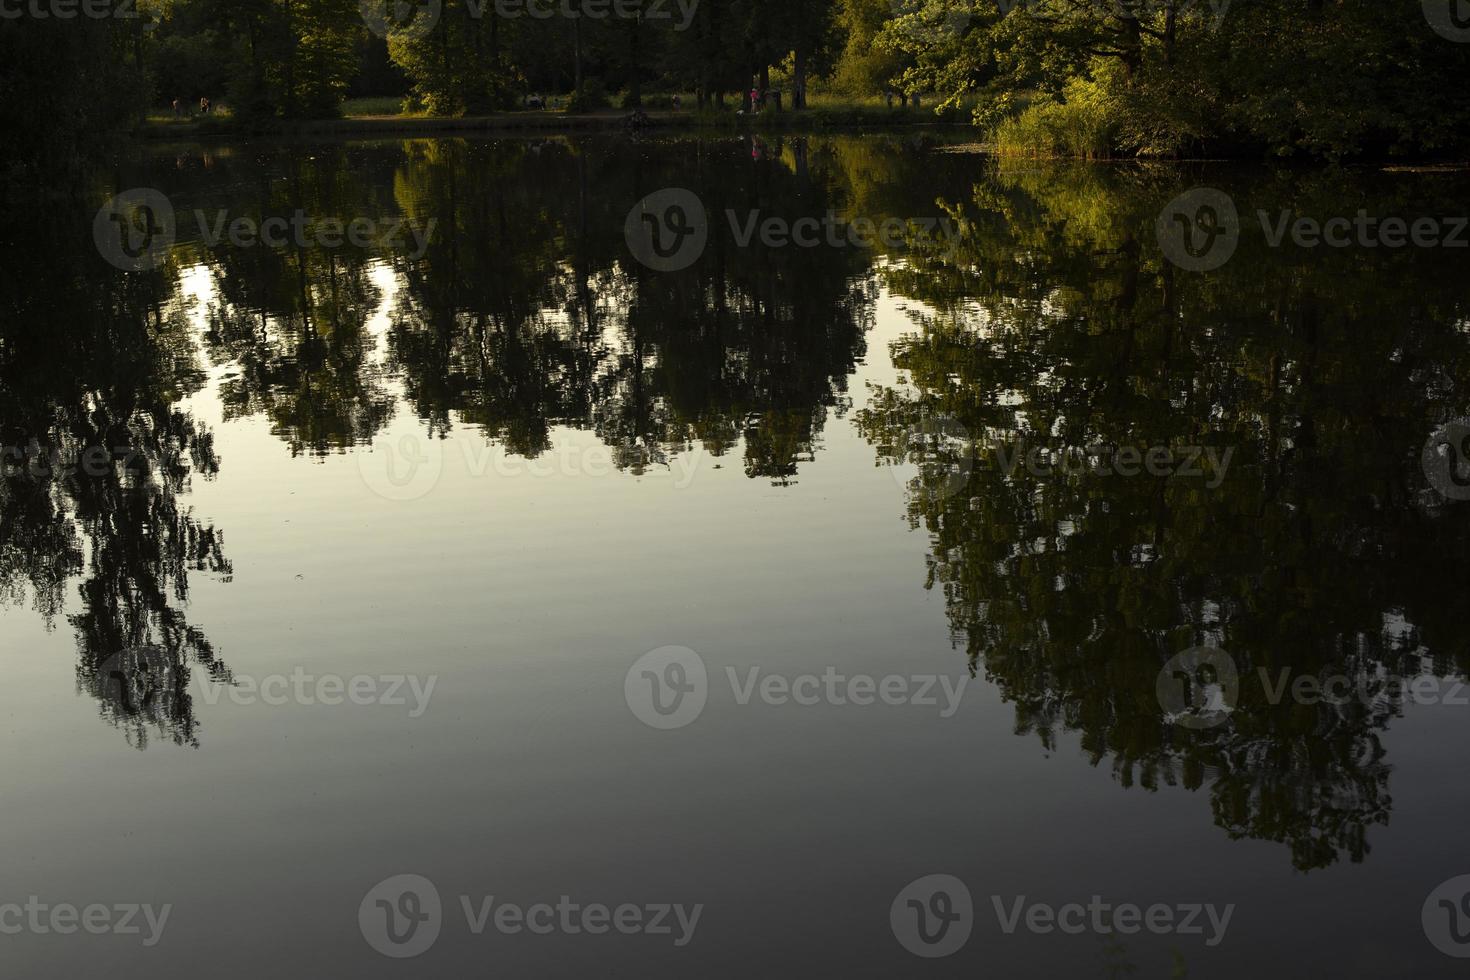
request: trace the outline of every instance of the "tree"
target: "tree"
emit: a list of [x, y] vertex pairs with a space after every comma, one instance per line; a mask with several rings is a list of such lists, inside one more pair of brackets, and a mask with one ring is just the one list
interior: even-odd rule
[[66, 20], [55, 18], [7, 17], [0, 33], [0, 88], [6, 93], [0, 101], [0, 126], [7, 135], [0, 142], [0, 177], [30, 182], [75, 172], [81, 164], [105, 151], [105, 141], [136, 123], [147, 100], [146, 78], [131, 34], [139, 29], [112, 18], [101, 20], [85, 17]]
[[893, 83], [912, 62], [903, 52], [877, 43], [884, 27], [893, 16], [892, 0], [844, 0], [838, 13], [838, 27], [845, 44], [838, 59], [834, 81], [837, 89], [849, 95], [862, 97], [891, 90]]
[[509, 106], [513, 98], [515, 73], [505, 57], [508, 39], [501, 18], [483, 4], [466, 0], [446, 0], [437, 24], [427, 33], [417, 30], [396, 30], [390, 35], [389, 48], [393, 61], [401, 67], [409, 79], [414, 100], [426, 111], [435, 115], [461, 115], [467, 113], [484, 113]]

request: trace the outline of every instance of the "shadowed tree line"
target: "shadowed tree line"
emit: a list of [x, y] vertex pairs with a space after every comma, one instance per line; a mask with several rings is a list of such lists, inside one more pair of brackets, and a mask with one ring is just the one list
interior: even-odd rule
[[34, 16], [28, 6], [0, 20], [0, 76], [7, 97], [0, 104], [0, 120], [19, 131], [0, 157], [0, 173], [46, 180], [95, 151], [100, 137], [132, 128], [150, 109], [193, 115], [206, 98], [240, 120], [336, 117], [348, 95], [396, 97], [409, 109], [439, 115], [479, 114], [522, 107], [532, 95], [561, 94], [567, 108], [580, 111], [644, 106], [646, 91], [667, 108], [673, 93], [688, 93], [694, 108], [752, 108], [750, 89], [771, 90], [780, 81], [790, 107], [804, 107], [809, 78], [830, 70], [842, 39], [838, 0], [621, 0], [616, 4], [575, 0], [444, 0], [410, 3], [368, 0], [98, 0], [86, 6], [105, 15]]
[[336, 117], [348, 96], [371, 96], [436, 116], [490, 113], [555, 100], [571, 111], [671, 107], [675, 94], [712, 113], [804, 109], [813, 88], [847, 99], [928, 102], [942, 112], [964, 108], [1003, 152], [1044, 156], [1239, 156], [1243, 157], [1464, 156], [1470, 112], [1462, 91], [1470, 72], [1470, 29], [1456, 0], [687, 0], [431, 0], [102, 0], [88, 4], [109, 16], [34, 17], [31, 6], [0, 19], [0, 127], [12, 135], [0, 149], [0, 176], [44, 184], [99, 149], [102, 137], [132, 129], [149, 111], [190, 115], [207, 99], [254, 126], [276, 119]]

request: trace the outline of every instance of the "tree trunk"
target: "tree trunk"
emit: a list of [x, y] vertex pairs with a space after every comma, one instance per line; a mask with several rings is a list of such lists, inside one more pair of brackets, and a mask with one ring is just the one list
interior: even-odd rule
[[465, 26], [471, 37], [471, 56], [474, 67], [474, 88], [465, 94], [466, 110], [471, 114], [489, 112], [489, 107], [485, 104], [487, 100], [489, 78], [484, 63], [485, 59], [481, 34], [477, 22], [469, 21]]
[[283, 69], [284, 95], [283, 99], [285, 114], [293, 118], [297, 116], [294, 77], [297, 42], [297, 34], [294, 16], [294, 8], [288, 3], [285, 18], [287, 42], [285, 59]]
[[492, 65], [497, 77], [494, 86], [498, 99], [508, 101], [514, 98], [510, 91], [511, 85], [507, 84], [505, 90], [499, 89], [502, 83], [499, 29], [499, 17], [490, 17], [490, 53]]
[[1167, 7], [1164, 34], [1164, 60], [1166, 65], [1172, 65], [1174, 61], [1174, 52], [1177, 34], [1177, 5], [1171, 0]]
[[580, 96], [583, 86], [582, 45], [581, 18], [573, 18], [574, 30], [574, 93]]
[[792, 109], [797, 111], [807, 109], [806, 88], [807, 59], [805, 51], [801, 49], [795, 50], [793, 80]]
[[641, 15], [641, 9], [638, 16], [632, 17], [630, 63], [631, 77], [628, 101], [625, 107], [632, 109], [641, 107], [641, 64], [640, 57]]
[[1139, 22], [1135, 17], [1126, 16], [1122, 19], [1120, 48], [1127, 78], [1133, 80], [1142, 66], [1142, 34]]

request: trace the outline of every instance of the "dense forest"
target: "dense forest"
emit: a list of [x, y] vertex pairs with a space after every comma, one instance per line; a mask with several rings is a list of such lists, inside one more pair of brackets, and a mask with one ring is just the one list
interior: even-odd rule
[[[565, 110], [668, 108], [676, 95], [690, 114], [801, 111], [812, 93], [855, 100], [915, 101], [926, 110], [963, 111], [1003, 153], [1054, 156], [1231, 156], [1339, 159], [1362, 155], [1447, 156], [1463, 151], [1470, 110], [1460, 93], [1470, 73], [1470, 26], [1461, 22], [1455, 0], [417, 0], [25, 0], [0, 14], [0, 120], [8, 134], [0, 165], [12, 178], [72, 164], [105, 133], [130, 131], [151, 113], [193, 113], [206, 98], [234, 124], [259, 127], [277, 119], [333, 117], [348, 97], [388, 97], [410, 111], [449, 116], [519, 109], [542, 98]], [[752, 106], [751, 91], [782, 93]]]

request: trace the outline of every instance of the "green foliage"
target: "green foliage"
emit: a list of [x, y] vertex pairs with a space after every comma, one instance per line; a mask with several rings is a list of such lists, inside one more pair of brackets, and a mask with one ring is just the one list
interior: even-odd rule
[[437, 25], [430, 32], [395, 30], [390, 34], [388, 47], [392, 61], [400, 67], [410, 81], [412, 104], [432, 115], [447, 116], [485, 113], [508, 107], [512, 103], [515, 74], [508, 61], [501, 19], [492, 15], [474, 16], [481, 6], [461, 0], [445, 0]]
[[901, 74], [905, 66], [903, 55], [891, 49], [879, 46], [876, 42], [893, 11], [891, 0], [846, 0], [839, 14], [839, 24], [845, 36], [845, 42], [832, 83], [836, 91], [851, 96], [868, 96], [882, 93], [891, 89], [894, 79]]
[[[886, 25], [878, 43], [911, 60], [902, 82], [908, 89], [937, 91], [948, 102], [977, 91], [985, 97], [975, 120], [1014, 153], [1098, 155], [1108, 152], [1145, 155], [1260, 154], [1338, 159], [1351, 156], [1465, 151], [1470, 109], [1452, 80], [1470, 76], [1470, 45], [1454, 44], [1431, 29], [1419, 0], [1256, 0], [1219, 5], [1165, 0], [1024, 0], [963, 10], [959, 0], [904, 0], [904, 14]], [[1020, 98], [1034, 89], [1050, 97], [1026, 108]], [[1099, 86], [1079, 98], [1077, 84], [1086, 80]]]
[[1112, 155], [1122, 123], [1121, 105], [1106, 84], [1083, 78], [1068, 81], [1061, 99], [1044, 94], [1019, 115], [1005, 120], [996, 127], [990, 138], [999, 154], [1008, 156], [1106, 158]]
[[356, 67], [358, 33], [362, 27], [361, 14], [356, 0], [313, 0], [297, 4], [286, 0], [287, 35], [295, 37], [295, 45], [289, 46], [286, 64], [277, 67], [274, 75], [282, 91], [287, 114], [318, 118], [336, 115]]
[[[685, 6], [628, 0], [602, 17], [505, 17], [490, 0], [447, 0], [427, 31], [419, 15], [380, 38], [369, 31], [359, 0], [138, 0], [151, 21], [116, 18], [69, 25], [65, 35], [35, 18], [7, 25], [0, 61], [6, 84], [8, 120], [29, 131], [6, 153], [22, 157], [42, 152], [40, 144], [75, 142], [77, 135], [128, 127], [149, 106], [227, 102], [241, 121], [337, 116], [346, 95], [404, 97], [409, 110], [437, 116], [481, 115], [520, 107], [528, 94], [573, 95], [572, 111], [596, 111], [617, 91], [626, 110], [647, 105], [647, 93], [688, 92], [691, 114], [739, 109], [753, 87], [781, 90], [785, 109], [806, 110], [823, 94], [878, 100], [888, 91], [923, 97], [924, 105], [948, 116], [964, 111], [1006, 154], [1079, 157], [1243, 155], [1326, 159], [1463, 153], [1470, 145], [1470, 106], [1455, 83], [1470, 75], [1470, 47], [1437, 35], [1418, 0], [1107, 0], [728, 0]], [[870, 124], [872, 117], [841, 121], [813, 115], [816, 125]]]
[[404, 111], [403, 99], [392, 96], [350, 98], [343, 103], [342, 114], [346, 118], [371, 116], [395, 116], [402, 115]]
[[604, 110], [612, 105], [611, 99], [602, 80], [598, 78], [592, 78], [585, 81], [580, 91], [574, 93], [568, 100], [566, 106], [566, 111], [570, 113], [586, 113]]

